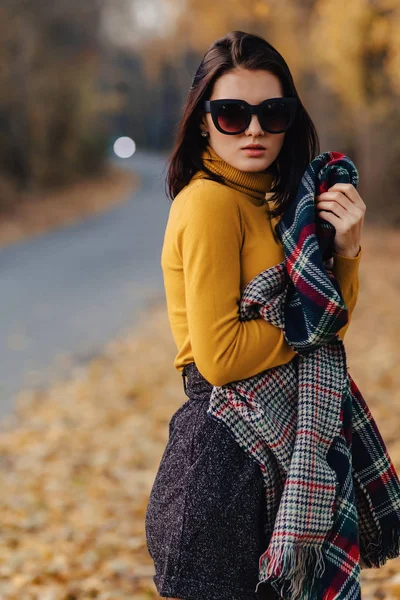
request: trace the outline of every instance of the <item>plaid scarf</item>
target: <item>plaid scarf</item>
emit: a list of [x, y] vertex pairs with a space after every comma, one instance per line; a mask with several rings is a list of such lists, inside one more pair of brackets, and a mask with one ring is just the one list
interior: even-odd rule
[[339, 152], [326, 152], [315, 158], [304, 173], [295, 200], [278, 223], [277, 231], [284, 247], [285, 261], [258, 274], [248, 283], [242, 295], [239, 308], [241, 321], [262, 318], [283, 330], [286, 340], [298, 353], [289, 363], [277, 366], [247, 379], [213, 387], [207, 412], [214, 418], [225, 423], [238, 443], [260, 465], [265, 486], [268, 520], [268, 548], [259, 558], [259, 584], [268, 580], [279, 597], [295, 600], [356, 600], [361, 598], [360, 573], [361, 568], [379, 567], [400, 554], [400, 483], [377, 426], [362, 395], [348, 372], [344, 345], [337, 332], [348, 320], [348, 312], [333, 272], [323, 263], [331, 258], [335, 231], [333, 225], [319, 217], [315, 210], [315, 197], [337, 182], [358, 184], [358, 173], [351, 160]]

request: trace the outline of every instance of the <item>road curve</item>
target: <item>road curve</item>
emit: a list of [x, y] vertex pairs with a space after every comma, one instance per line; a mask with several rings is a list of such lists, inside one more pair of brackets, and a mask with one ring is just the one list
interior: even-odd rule
[[125, 168], [134, 170], [141, 178], [140, 185], [124, 204], [79, 223], [0, 249], [0, 272], [2, 292], [0, 296], [0, 418], [11, 411], [17, 394], [21, 389], [46, 387], [54, 378], [64, 376], [59, 358], [65, 354], [75, 363], [85, 362], [98, 353], [109, 340], [121, 333], [130, 325], [149, 301], [163, 301], [165, 297], [160, 262], [161, 249], [170, 203], [165, 193], [166, 156], [138, 150], [132, 158], [119, 161]]

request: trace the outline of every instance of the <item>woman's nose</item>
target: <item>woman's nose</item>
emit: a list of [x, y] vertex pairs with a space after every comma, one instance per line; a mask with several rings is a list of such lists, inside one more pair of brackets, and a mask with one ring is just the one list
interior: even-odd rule
[[246, 131], [254, 135], [258, 134], [263, 133], [263, 130], [261, 126], [257, 115], [253, 114], [249, 125]]

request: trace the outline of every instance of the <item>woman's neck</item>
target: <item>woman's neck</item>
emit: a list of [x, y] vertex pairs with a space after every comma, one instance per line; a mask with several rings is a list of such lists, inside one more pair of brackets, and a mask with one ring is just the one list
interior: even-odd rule
[[[265, 171], [259, 172], [251, 172], [239, 170], [228, 163], [219, 156], [209, 144], [202, 153], [201, 157], [204, 165], [210, 171], [223, 177], [225, 184], [250, 196], [251, 198], [256, 200], [255, 204], [260, 205], [266, 203], [266, 194], [270, 191], [273, 180], [273, 175]], [[195, 176], [204, 176], [204, 172], [198, 172]]]

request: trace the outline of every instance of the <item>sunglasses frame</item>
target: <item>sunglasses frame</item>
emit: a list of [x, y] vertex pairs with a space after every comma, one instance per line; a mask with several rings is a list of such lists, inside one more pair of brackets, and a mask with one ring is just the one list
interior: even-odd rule
[[[204, 106], [205, 112], [210, 112], [212, 117], [213, 122], [217, 130], [226, 135], [237, 135], [244, 132], [249, 126], [253, 114], [257, 114], [261, 126], [263, 130], [269, 133], [277, 133], [275, 134], [286, 132], [293, 124], [296, 114], [298, 103], [296, 97], [279, 97], [277, 98], [269, 98], [256, 105], [250, 104], [243, 100], [235, 99], [224, 99], [208, 100], [204, 101]], [[218, 108], [220, 105], [233, 104], [235, 103], [240, 103], [246, 106], [248, 113], [247, 121], [244, 127], [237, 131], [233, 132], [226, 131], [221, 128], [218, 122]], [[272, 102], [279, 102], [290, 108], [290, 117], [288, 125], [283, 130], [277, 131], [271, 131], [263, 126], [260, 118], [261, 112], [265, 105]]]

